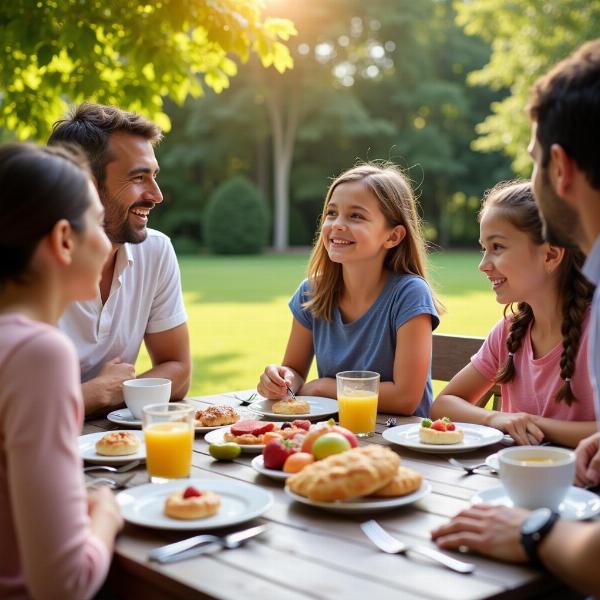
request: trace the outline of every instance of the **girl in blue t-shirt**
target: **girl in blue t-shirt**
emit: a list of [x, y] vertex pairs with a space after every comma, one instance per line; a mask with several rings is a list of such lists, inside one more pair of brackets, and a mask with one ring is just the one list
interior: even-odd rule
[[[434, 297], [426, 279], [425, 244], [412, 190], [408, 181], [399, 169], [392, 165], [365, 164], [346, 171], [332, 183], [326, 196], [320, 227], [320, 235], [313, 249], [308, 268], [308, 279], [301, 284], [289, 303], [294, 318], [282, 365], [267, 365], [256, 388], [260, 394], [271, 399], [287, 398], [287, 386], [301, 395], [336, 397], [336, 372], [350, 370], [377, 371], [381, 376], [378, 410], [386, 413], [428, 415], [432, 399], [430, 368], [433, 329], [437, 328], [440, 305]], [[318, 379], [306, 381], [313, 357], [317, 360]]]

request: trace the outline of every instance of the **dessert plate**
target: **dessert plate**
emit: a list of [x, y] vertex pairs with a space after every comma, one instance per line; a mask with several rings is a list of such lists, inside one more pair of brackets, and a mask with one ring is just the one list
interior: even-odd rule
[[[562, 518], [569, 520], [580, 520], [589, 519], [600, 512], [600, 497], [596, 494], [587, 490], [573, 486], [571, 486], [564, 501], [559, 505], [559, 512]], [[513, 503], [508, 496], [503, 486], [498, 486], [478, 493], [471, 497], [470, 504], [481, 504], [502, 505], [512, 507]]]
[[142, 420], [139, 420], [135, 418], [129, 409], [125, 408], [121, 409], [115, 410], [108, 414], [106, 418], [110, 421], [116, 424], [127, 427], [137, 428], [141, 428], [142, 424]]
[[441, 445], [421, 443], [419, 439], [420, 423], [410, 423], [386, 429], [382, 432], [383, 438], [392, 443], [414, 450], [429, 453], [460, 453], [474, 450], [500, 442], [505, 435], [499, 430], [481, 425], [468, 423], [455, 423], [458, 428], [464, 429], [464, 438], [462, 442], [454, 444]]
[[[146, 527], [175, 530], [201, 530], [232, 526], [255, 518], [261, 515], [273, 505], [273, 497], [271, 493], [259, 487], [241, 482], [212, 479], [198, 479], [192, 478], [172, 481], [162, 484], [147, 484], [129, 489], [120, 493], [116, 497], [124, 519], [128, 522]], [[213, 491], [220, 496], [221, 506], [217, 514], [203, 519], [177, 520], [164, 515], [164, 506], [167, 496], [176, 491], [184, 489], [191, 485], [202, 491]]]
[[294, 473], [289, 473], [282, 471], [284, 470], [271, 469], [264, 466], [264, 460], [262, 454], [255, 457], [251, 462], [251, 466], [259, 473], [273, 479], [280, 480], [284, 480], [291, 476]]
[[314, 420], [337, 414], [338, 410], [338, 404], [336, 400], [330, 398], [311, 396], [301, 396], [299, 395], [295, 397], [300, 400], [305, 400], [310, 405], [310, 413], [296, 414], [281, 414], [272, 412], [272, 405], [277, 401], [264, 399], [256, 400], [249, 405], [248, 409], [272, 420], [286, 420], [301, 419]]
[[103, 431], [84, 435], [78, 437], [79, 451], [81, 458], [87, 462], [94, 463], [100, 463], [109, 465], [130, 462], [137, 459], [142, 460], [146, 460], [146, 450], [142, 431], [127, 432], [135, 434], [142, 444], [136, 453], [119, 456], [106, 456], [97, 453], [95, 448], [96, 442], [108, 433], [112, 432]]
[[[229, 431], [231, 426], [224, 426], [207, 433], [203, 439], [210, 444], [220, 444], [225, 443], [224, 434]], [[250, 453], [257, 453], [262, 452], [265, 444], [238, 444], [243, 452]]]
[[324, 509], [331, 512], [344, 513], [370, 513], [383, 511], [409, 504], [421, 499], [430, 493], [432, 488], [429, 482], [424, 481], [419, 489], [413, 493], [398, 497], [388, 498], [356, 498], [351, 500], [330, 502], [314, 501], [293, 492], [285, 486], [285, 493], [296, 501], [307, 505]]

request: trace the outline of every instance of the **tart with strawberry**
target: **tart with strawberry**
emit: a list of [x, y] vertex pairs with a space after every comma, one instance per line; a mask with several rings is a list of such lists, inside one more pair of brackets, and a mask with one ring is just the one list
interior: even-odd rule
[[183, 490], [178, 491], [171, 494], [166, 498], [164, 509], [165, 514], [169, 517], [182, 520], [207, 518], [217, 513], [220, 507], [220, 497], [215, 493], [211, 491], [201, 491], [193, 486], [189, 486]]
[[426, 418], [421, 421], [421, 426], [419, 430], [419, 439], [421, 443], [428, 444], [442, 445], [447, 444], [456, 444], [462, 442], [464, 438], [464, 431], [456, 426], [448, 417], [444, 417], [434, 421]]

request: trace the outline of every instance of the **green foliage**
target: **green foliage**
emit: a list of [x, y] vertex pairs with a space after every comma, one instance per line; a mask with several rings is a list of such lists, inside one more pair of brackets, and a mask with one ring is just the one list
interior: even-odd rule
[[236, 176], [219, 186], [212, 195], [206, 208], [205, 223], [205, 237], [209, 249], [216, 254], [255, 254], [260, 252], [266, 243], [268, 216], [264, 201], [256, 187], [247, 179], [241, 176]]
[[584, 42], [598, 37], [600, 30], [600, 0], [473, 0], [469, 2], [456, 2], [457, 20], [469, 35], [478, 35], [491, 44], [492, 52], [489, 63], [469, 75], [469, 82], [474, 85], [485, 85], [497, 90], [510, 88], [510, 95], [501, 101], [493, 102], [491, 106], [492, 113], [476, 129], [480, 135], [474, 144], [475, 149], [487, 152], [500, 149], [513, 158], [513, 167], [516, 172], [527, 177], [531, 170], [531, 161], [526, 152], [530, 131], [530, 125], [525, 109], [531, 84], [551, 66]]
[[162, 0], [155, 2], [142, 2], [135, 0], [13, 0], [0, 3], [0, 90], [0, 126], [17, 132], [20, 138], [46, 139], [51, 124], [65, 112], [65, 103], [88, 100], [117, 105], [146, 114], [167, 130], [171, 124], [163, 109], [163, 99], [168, 96], [180, 105], [189, 96], [197, 97], [203, 93], [203, 84], [218, 93], [227, 87], [238, 68], [231, 56], [237, 56], [244, 63], [253, 52], [265, 66], [272, 66], [280, 73], [292, 67], [292, 59], [284, 43], [296, 31], [289, 20], [263, 17], [263, 0]]

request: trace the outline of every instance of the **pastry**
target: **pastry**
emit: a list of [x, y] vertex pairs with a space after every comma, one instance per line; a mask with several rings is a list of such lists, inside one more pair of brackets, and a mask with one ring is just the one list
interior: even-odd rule
[[449, 418], [444, 417], [433, 422], [429, 419], [423, 419], [419, 431], [419, 439], [421, 443], [428, 444], [442, 445], [447, 444], [456, 444], [462, 442], [464, 437], [464, 431], [456, 426]]
[[356, 448], [330, 456], [307, 466], [300, 472], [290, 477], [287, 481], [288, 488], [293, 492], [315, 501], [329, 501], [344, 500], [367, 495], [383, 487], [391, 481], [396, 473], [400, 464], [400, 457], [389, 448], [376, 445], [371, 445], [366, 447]]
[[310, 405], [306, 400], [295, 398], [297, 399], [287, 399], [274, 402], [272, 406], [272, 412], [278, 414], [310, 414]]
[[391, 481], [381, 488], [372, 493], [371, 496], [376, 497], [394, 497], [403, 496], [414, 492], [420, 488], [422, 481], [422, 477], [418, 472], [406, 467], [400, 466]]
[[108, 456], [120, 456], [134, 454], [139, 450], [141, 444], [139, 439], [133, 432], [127, 431], [114, 431], [104, 435], [101, 439], [97, 441], [95, 448], [97, 454]]
[[214, 405], [202, 410], [197, 410], [195, 414], [195, 427], [214, 427], [228, 425], [232, 424], [238, 421], [240, 417], [233, 407], [226, 405]]
[[177, 491], [169, 495], [166, 499], [164, 507], [164, 513], [168, 516], [172, 518], [184, 520], [189, 519], [199, 519], [208, 517], [217, 513], [220, 507], [220, 497], [215, 493], [211, 491], [204, 491], [204, 493], [191, 485], [184, 490]]

